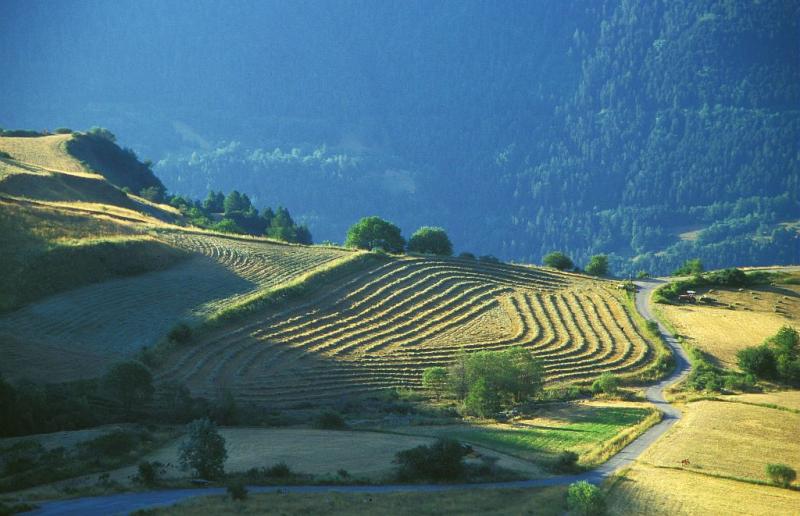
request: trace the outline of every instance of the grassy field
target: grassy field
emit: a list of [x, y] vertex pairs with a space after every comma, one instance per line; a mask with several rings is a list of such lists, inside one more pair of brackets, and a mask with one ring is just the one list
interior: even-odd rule
[[[659, 309], [664, 317], [689, 344], [707, 353], [721, 366], [731, 368], [736, 366], [735, 353], [742, 348], [760, 344], [766, 338], [775, 334], [780, 327], [786, 325], [800, 326], [800, 286], [789, 284], [780, 284], [773, 286], [744, 289], [741, 293], [738, 289], [726, 289], [716, 288], [709, 294], [719, 303], [712, 306], [699, 304], [695, 305], [660, 305]], [[706, 293], [706, 289], [698, 292], [698, 295]]]
[[494, 423], [483, 425], [461, 425], [453, 427], [410, 427], [402, 431], [454, 438], [533, 461], [548, 461], [561, 451], [569, 450], [579, 454], [582, 463], [592, 463], [606, 443], [641, 423], [652, 413], [644, 404], [622, 404], [589, 402], [550, 405], [540, 409], [536, 417], [516, 419], [509, 423]]
[[[281, 429], [247, 428], [223, 428], [220, 432], [225, 439], [228, 456], [225, 466], [227, 472], [245, 472], [252, 468], [269, 467], [280, 462], [286, 463], [294, 472], [319, 477], [336, 477], [338, 470], [345, 469], [352, 477], [376, 481], [382, 481], [390, 478], [394, 467], [393, 461], [397, 452], [433, 442], [432, 438], [420, 436], [407, 436], [377, 432], [357, 431], [333, 431], [291, 428]], [[543, 472], [535, 465], [513, 457], [479, 448], [478, 452], [498, 458], [497, 465], [507, 469], [517, 471], [527, 477], [541, 477]], [[183, 478], [188, 474], [177, 467], [177, 458], [180, 441], [176, 441], [151, 455], [147, 458], [171, 465], [166, 472], [166, 478]], [[115, 473], [114, 477], [121, 480], [134, 473], [133, 468]]]
[[710, 514], [721, 515], [738, 515], [789, 516], [796, 515], [800, 506], [800, 492], [775, 487], [758, 485], [732, 480], [712, 477], [688, 471], [669, 469], [637, 464], [615, 483], [608, 494], [609, 514], [622, 516], [635, 515], [654, 515], [662, 516]]
[[[737, 402], [767, 402], [790, 407], [797, 402], [799, 392], [790, 392], [729, 396], [729, 401], [701, 401], [690, 403], [685, 407], [685, 415], [668, 433], [653, 445], [609, 490], [609, 503], [612, 514], [742, 514], [795, 515], [800, 504], [800, 492], [766, 485], [765, 465], [769, 463], [784, 463], [800, 470], [800, 443], [797, 439], [797, 430], [800, 426], [800, 414]], [[688, 466], [680, 464], [683, 459], [689, 460]]]
[[64, 143], [72, 138], [72, 134], [60, 134], [41, 137], [0, 137], [0, 150], [8, 153], [14, 160], [55, 170], [76, 173], [91, 173], [79, 161], [67, 153]]
[[688, 459], [691, 463], [685, 469], [711, 474], [743, 478], [766, 482], [765, 467], [768, 463], [785, 463], [796, 469], [800, 469], [800, 442], [797, 438], [797, 431], [800, 426], [800, 415], [775, 409], [732, 402], [699, 401], [688, 404], [684, 418], [675, 425], [673, 429], [643, 455], [641, 460], [656, 466], [680, 467], [682, 459]]
[[245, 502], [233, 502], [225, 497], [210, 497], [195, 499], [165, 508], [150, 510], [140, 513], [153, 515], [236, 514], [271, 514], [290, 515], [311, 514], [372, 516], [378, 514], [407, 515], [420, 516], [424, 515], [471, 514], [502, 515], [512, 514], [561, 515], [565, 510], [565, 486], [536, 489], [461, 490], [449, 492], [371, 494], [322, 493], [318, 494], [263, 494], [253, 495]]
[[448, 364], [459, 350], [502, 349], [515, 345], [527, 347], [544, 361], [549, 382], [592, 379], [604, 370], [624, 375], [641, 373], [653, 360], [654, 347], [634, 320], [620, 294], [608, 283], [580, 276], [527, 267], [489, 264], [459, 260], [408, 257], [379, 264], [342, 284], [310, 297], [304, 304], [276, 313], [258, 314], [237, 326], [235, 334], [224, 330], [206, 338], [200, 345], [173, 355], [162, 374], [175, 377], [199, 393], [213, 392], [219, 384], [230, 386], [241, 400], [287, 405], [314, 402], [372, 392], [389, 387], [418, 387], [424, 367]]
[[751, 393], [728, 396], [721, 396], [721, 398], [735, 401], [737, 400], [742, 402], [769, 405], [774, 405], [798, 411], [800, 411], [800, 391], [784, 391], [780, 392], [760, 393]]

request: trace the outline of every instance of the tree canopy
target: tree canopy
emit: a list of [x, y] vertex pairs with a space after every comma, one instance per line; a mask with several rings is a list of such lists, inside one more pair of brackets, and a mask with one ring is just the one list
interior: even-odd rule
[[555, 268], [559, 270], [569, 270], [574, 268], [573, 261], [565, 254], [559, 251], [555, 251], [549, 253], [543, 257], [543, 264], [546, 266]]
[[609, 271], [609, 264], [607, 255], [601, 254], [592, 256], [590, 260], [585, 269], [585, 273], [595, 276], [606, 276]]
[[447, 234], [443, 228], [424, 226], [413, 233], [408, 243], [408, 251], [413, 252], [438, 255], [451, 256], [453, 252], [452, 244]]
[[369, 216], [361, 219], [348, 230], [344, 246], [370, 250], [377, 249], [382, 249], [391, 253], [402, 253], [405, 247], [405, 241], [401, 235], [401, 230], [395, 225], [376, 216]]

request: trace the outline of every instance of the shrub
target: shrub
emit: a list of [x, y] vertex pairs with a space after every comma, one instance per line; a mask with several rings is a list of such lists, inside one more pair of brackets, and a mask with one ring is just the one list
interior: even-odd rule
[[402, 480], [431, 480], [436, 481], [460, 479], [464, 471], [464, 457], [468, 454], [468, 449], [457, 441], [450, 439], [440, 439], [429, 446], [420, 446], [407, 450], [397, 452], [395, 462], [399, 464], [398, 477]]
[[184, 323], [180, 323], [171, 329], [168, 334], [168, 341], [178, 344], [184, 344], [190, 341], [192, 337], [192, 331], [191, 327]]
[[187, 439], [182, 443], [179, 453], [179, 459], [184, 469], [193, 469], [198, 477], [209, 479], [221, 478], [224, 474], [224, 462], [227, 457], [224, 438], [218, 432], [215, 424], [208, 419], [200, 419], [192, 422], [187, 426], [188, 434]]
[[134, 405], [148, 403], [152, 397], [154, 390], [152, 382], [152, 376], [148, 369], [140, 363], [131, 361], [115, 365], [104, 377], [102, 383], [108, 395], [120, 402], [126, 412], [130, 412]]
[[448, 256], [452, 256], [452, 244], [444, 229], [437, 227], [430, 227], [426, 226], [418, 229], [410, 238], [408, 244], [408, 251], [413, 252]]
[[599, 488], [585, 481], [579, 481], [569, 485], [567, 496], [567, 505], [572, 514], [590, 516], [606, 514], [606, 506], [604, 497]]
[[543, 265], [554, 268], [560, 270], [567, 270], [575, 268], [573, 262], [568, 256], [566, 256], [563, 252], [555, 251], [548, 254], [543, 257]]
[[74, 131], [72, 129], [64, 127], [59, 127], [54, 130], [54, 134], [72, 134]]
[[292, 472], [288, 465], [284, 462], [279, 462], [272, 466], [264, 469], [264, 474], [269, 477], [276, 478], [286, 478], [292, 475]]
[[788, 465], [782, 464], [768, 464], [766, 467], [766, 473], [771, 482], [782, 487], [789, 487], [792, 482], [796, 479], [796, 471]]
[[478, 259], [478, 261], [486, 263], [491, 263], [495, 264], [500, 263], [499, 259], [492, 255], [481, 255]]
[[765, 344], [760, 346], [750, 347], [739, 350], [736, 355], [739, 367], [744, 371], [764, 379], [772, 379], [776, 377], [777, 371], [777, 366], [775, 357], [773, 351]]
[[231, 499], [235, 501], [242, 501], [246, 500], [248, 495], [248, 491], [245, 485], [240, 481], [231, 481], [227, 486], [227, 492]]
[[466, 260], [472, 260], [472, 261], [476, 260], [476, 256], [473, 253], [469, 252], [463, 252], [458, 255], [458, 258]]
[[347, 424], [341, 415], [336, 412], [330, 411], [325, 411], [317, 416], [312, 426], [317, 429], [332, 430], [341, 430], [347, 428]]
[[4, 151], [0, 151], [0, 158], [9, 159], [13, 158], [12, 157], [9, 153]]
[[605, 372], [596, 380], [592, 383], [592, 393], [597, 394], [602, 393], [610, 395], [614, 395], [618, 393], [620, 382], [619, 377], [609, 372]]
[[551, 470], [555, 473], [572, 473], [576, 471], [577, 467], [577, 462], [579, 457], [577, 453], [570, 451], [563, 451], [557, 455], [551, 465]]
[[151, 487], [157, 484], [164, 465], [156, 461], [151, 462], [149, 461], [143, 461], [138, 464], [138, 473], [134, 481], [146, 486]]

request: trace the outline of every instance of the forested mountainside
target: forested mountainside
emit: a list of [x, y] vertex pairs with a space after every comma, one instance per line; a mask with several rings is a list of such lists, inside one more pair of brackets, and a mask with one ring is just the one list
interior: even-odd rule
[[[22, 126], [51, 112], [67, 113], [57, 121], [78, 126], [107, 125], [141, 155], [153, 159], [155, 171], [170, 191], [203, 199], [209, 189], [247, 191], [256, 206], [283, 204], [321, 240], [341, 241], [348, 226], [361, 216], [375, 214], [397, 222], [407, 234], [424, 223], [445, 226], [459, 250], [494, 254], [504, 259], [538, 262], [547, 251], [563, 249], [582, 266], [593, 253], [611, 253], [613, 271], [667, 273], [688, 257], [700, 257], [707, 266], [800, 262], [800, 58], [800, 4], [795, 0], [723, 0], [647, 1], [593, 0], [562, 2], [313, 2], [218, 5], [212, 24], [207, 13], [182, 13], [180, 25], [167, 27], [151, 19], [178, 7], [145, 2], [141, 13], [124, 7], [106, 6], [64, 16], [80, 16], [87, 29], [122, 28], [118, 39], [106, 37], [102, 54], [88, 40], [64, 51], [96, 56], [85, 73], [120, 68], [132, 70], [126, 105], [116, 103], [124, 86], [99, 77], [85, 93], [62, 81], [58, 110], [37, 104], [49, 87], [38, 83], [22, 93], [0, 83], [0, 93], [16, 95], [27, 114], [10, 114], [10, 105], [0, 108], [0, 124]], [[130, 54], [140, 37], [169, 36], [167, 51], [147, 45]], [[203, 23], [214, 27], [201, 42], [191, 36]], [[18, 72], [34, 74], [36, 67], [15, 63]], [[224, 58], [232, 47], [238, 51], [235, 62]], [[40, 35], [39, 47], [54, 36]]]

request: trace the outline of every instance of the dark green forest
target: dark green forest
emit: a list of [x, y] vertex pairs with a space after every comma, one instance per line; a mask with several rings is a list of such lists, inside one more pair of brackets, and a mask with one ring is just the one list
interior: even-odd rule
[[[613, 273], [670, 273], [688, 258], [699, 257], [706, 267], [800, 262], [800, 3], [796, 0], [640, 0], [375, 2], [359, 0], [227, 4], [206, 0], [208, 9], [187, 13], [174, 6], [146, 1], [140, 11], [108, 5], [80, 13], [82, 27], [123, 31], [104, 39], [105, 53], [96, 52], [93, 40], [73, 48], [95, 80], [71, 91], [65, 81], [57, 110], [71, 126], [107, 125], [142, 157], [152, 158], [154, 170], [170, 192], [202, 200], [210, 190], [248, 192], [255, 210], [282, 204], [320, 240], [343, 242], [349, 225], [372, 214], [394, 222], [407, 234], [423, 224], [444, 227], [457, 253], [493, 254], [505, 260], [540, 263], [545, 254], [559, 249], [584, 268], [593, 254], [607, 254]], [[30, 113], [16, 118], [0, 110], [0, 126], [32, 127], [28, 121], [48, 113], [46, 85], [11, 92]], [[131, 79], [124, 85], [106, 78], [123, 67]], [[152, 22], [152, 12], [181, 22], [168, 27]], [[201, 25], [207, 32], [203, 42], [191, 37]]]

